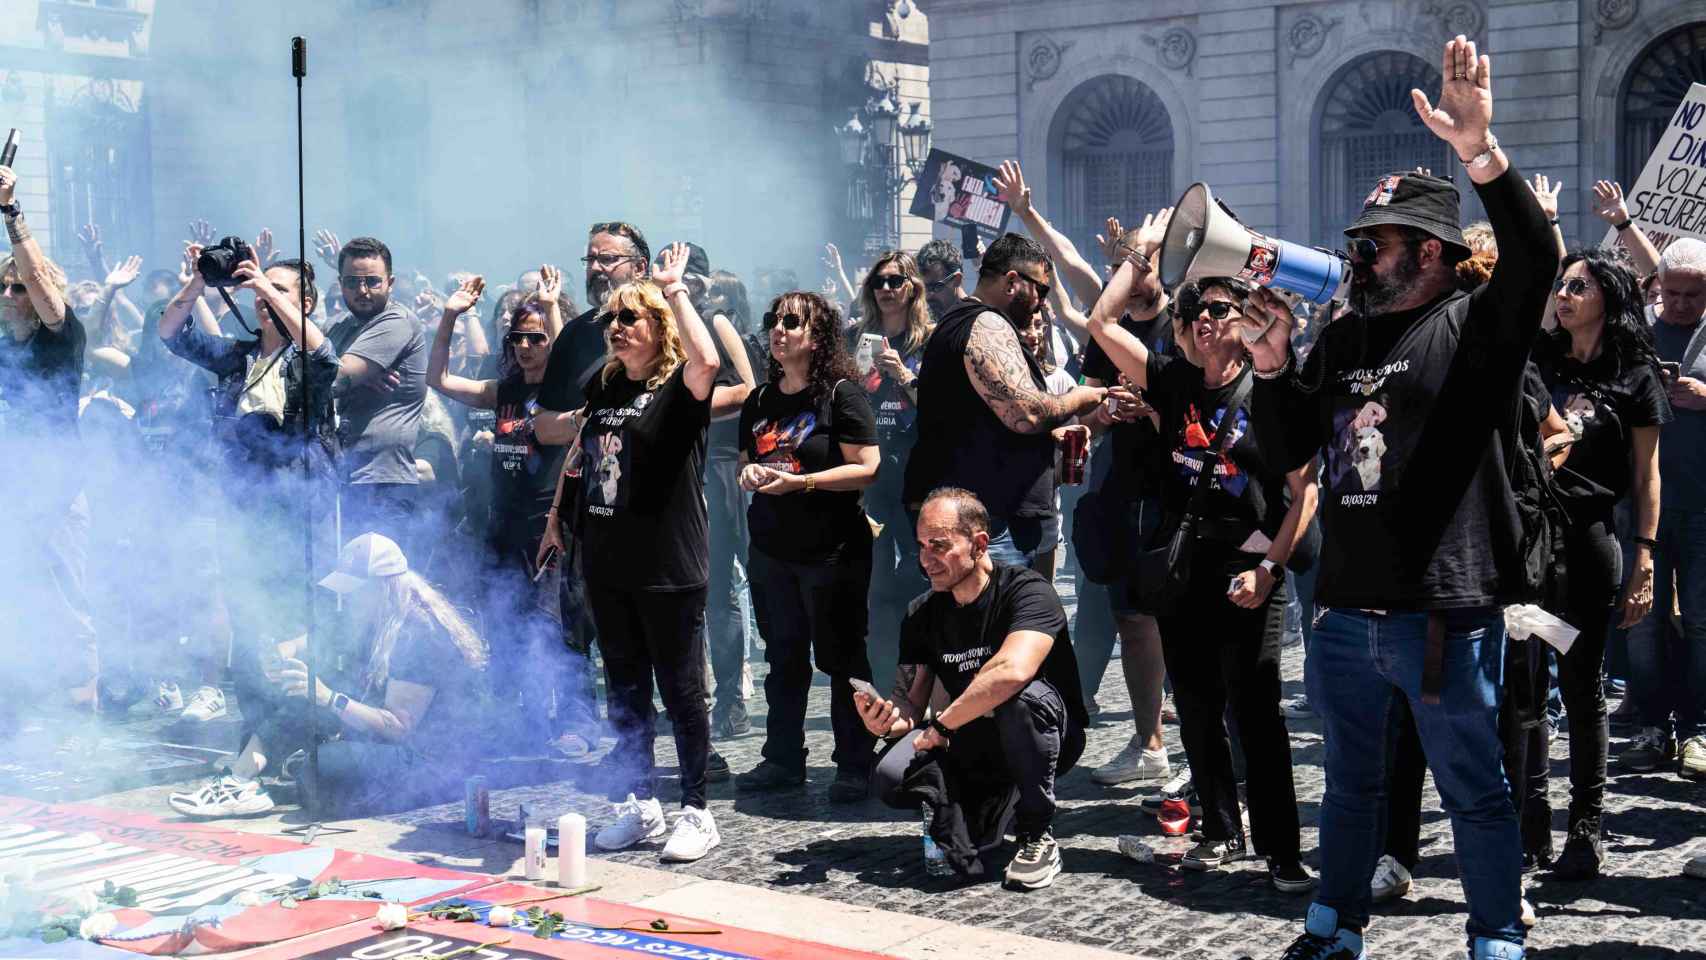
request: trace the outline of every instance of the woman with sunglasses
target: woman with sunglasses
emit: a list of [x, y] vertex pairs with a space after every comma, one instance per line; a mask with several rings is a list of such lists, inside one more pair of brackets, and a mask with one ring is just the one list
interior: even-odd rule
[[890, 250], [879, 257], [866, 276], [859, 295], [860, 321], [850, 340], [855, 351], [862, 338], [872, 337], [872, 367], [856, 372], [875, 416], [877, 441], [883, 467], [864, 495], [866, 511], [883, 527], [873, 545], [874, 558], [869, 602], [873, 643], [871, 651], [876, 675], [889, 676], [898, 660], [899, 625], [910, 601], [929, 587], [920, 572], [917, 547], [902, 495], [905, 466], [916, 440], [917, 383], [924, 345], [934, 328], [925, 285], [916, 260], [908, 253]]
[[558, 691], [583, 689], [588, 663], [564, 644], [555, 564], [545, 572], [533, 567], [563, 465], [564, 446], [541, 442], [532, 425], [551, 352], [553, 296], [519, 296], [502, 322], [502, 351], [496, 379], [473, 380], [448, 372], [451, 339], [463, 314], [478, 325], [479, 315], [472, 312], [486, 289], [485, 277], [468, 277], [446, 300], [427, 364], [427, 386], [475, 410], [491, 410], [491, 498], [486, 515], [486, 546], [480, 604], [494, 665], [493, 676], [512, 679], [492, 685], [495, 693], [509, 696], [498, 715], [510, 723], [504, 735], [549, 742], [571, 756], [585, 756], [597, 741], [594, 706], [580, 697], [557, 697]]
[[[1569, 718], [1571, 796], [1566, 843], [1552, 870], [1560, 880], [1587, 880], [1597, 877], [1603, 864], [1601, 825], [1607, 765], [1608, 723], [1604, 689], [1605, 644], [1614, 615], [1620, 629], [1628, 629], [1649, 614], [1654, 596], [1654, 556], [1659, 518], [1658, 448], [1660, 425], [1673, 419], [1656, 355], [1644, 321], [1642, 300], [1634, 273], [1604, 250], [1588, 249], [1566, 256], [1553, 299], [1558, 328], [1542, 335], [1533, 356], [1556, 409], [1561, 413], [1574, 441], [1556, 477], [1558, 491], [1573, 520], [1566, 545], [1569, 609], [1554, 611], [1581, 631], [1568, 653], [1557, 656], [1559, 689]], [[1614, 533], [1613, 509], [1627, 493], [1635, 508], [1634, 567], [1620, 598], [1622, 552]], [[1531, 773], [1524, 822], [1550, 823], [1545, 801], [1546, 764]], [[1668, 746], [1660, 733], [1658, 749]]]
[[855, 367], [841, 341], [841, 313], [819, 295], [798, 290], [778, 297], [763, 318], [771, 346], [767, 380], [748, 397], [740, 418], [741, 487], [755, 494], [748, 511], [750, 580], [754, 605], [770, 668], [764, 684], [769, 709], [762, 763], [736, 778], [741, 791], [758, 791], [798, 786], [806, 781], [805, 716], [814, 660], [829, 677], [836, 776], [827, 793], [832, 803], [860, 802], [867, 796], [874, 740], [855, 709], [850, 677], [869, 682], [872, 675], [865, 649], [873, 539], [859, 493], [878, 477], [880, 460], [877, 428], [871, 406], [854, 380]]
[[[617, 776], [608, 789], [618, 818], [595, 836], [600, 849], [618, 850], [661, 837], [669, 830], [655, 792], [653, 683], [670, 717], [680, 769], [682, 814], [661, 854], [664, 861], [697, 861], [721, 842], [705, 800], [711, 729], [706, 708], [704, 618], [709, 570], [707, 511], [703, 483], [712, 392], [720, 363], [714, 337], [695, 309], [682, 278], [690, 255], [685, 244], [675, 243], [651, 278], [622, 283], [605, 299], [607, 358], [586, 387], [587, 401], [578, 420], [579, 456], [569, 461], [580, 488], [566, 511], [560, 482], [556, 513], [568, 512], [606, 671], [609, 717], [618, 741], [607, 763]], [[551, 515], [541, 551], [562, 547], [563, 539]]]
[[1173, 684], [1183, 741], [1202, 810], [1202, 841], [1180, 861], [1186, 869], [1205, 870], [1249, 857], [1224, 717], [1230, 700], [1247, 762], [1248, 798], [1255, 852], [1267, 860], [1270, 885], [1284, 893], [1305, 893], [1316, 880], [1301, 864], [1298, 814], [1287, 731], [1280, 710], [1279, 658], [1286, 608], [1285, 568], [1315, 509], [1317, 491], [1313, 464], [1285, 474], [1266, 465], [1248, 428], [1252, 367], [1241, 332], [1249, 287], [1234, 279], [1210, 278], [1182, 292], [1174, 339], [1182, 356], [1155, 354], [1118, 322], [1135, 289], [1151, 314], [1166, 302], [1146, 255], [1134, 250], [1120, 264], [1090, 316], [1090, 332], [1113, 363], [1141, 389], [1160, 417], [1160, 434], [1169, 454], [1162, 482], [1163, 522], [1151, 547], [1167, 545], [1187, 511], [1195, 517], [1189, 581], [1181, 595], [1157, 613], [1165, 662]]

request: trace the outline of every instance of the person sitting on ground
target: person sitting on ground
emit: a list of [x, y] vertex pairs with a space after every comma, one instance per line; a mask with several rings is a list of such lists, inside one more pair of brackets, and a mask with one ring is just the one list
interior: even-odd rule
[[[1071, 769], [1083, 752], [1087, 720], [1064, 609], [1052, 585], [1026, 566], [994, 564], [990, 554], [990, 520], [984, 505], [969, 490], [947, 487], [934, 490], [922, 505], [915, 533], [932, 592], [917, 600], [902, 625], [900, 660], [891, 701], [856, 692], [854, 701], [869, 732], [892, 741], [878, 760], [872, 787], [887, 805], [909, 811], [926, 804], [932, 815], [930, 833], [955, 871], [971, 878], [985, 875], [981, 856], [1000, 846], [1010, 825], [1020, 847], [1004, 872], [1007, 883], [1029, 890], [1049, 886], [1062, 867], [1052, 829], [1055, 780]], [[927, 721], [925, 711], [938, 678], [953, 701]]]
[[[329, 807], [361, 814], [383, 807], [397, 809], [442, 801], [467, 771], [444, 754], [444, 744], [467, 741], [466, 732], [476, 727], [486, 660], [485, 646], [463, 616], [432, 585], [410, 569], [407, 559], [393, 540], [366, 532], [343, 546], [335, 568], [319, 585], [343, 596], [353, 643], [312, 651], [322, 668], [313, 691], [318, 715], [320, 788]], [[234, 671], [244, 707], [240, 751], [229, 767], [194, 791], [170, 794], [169, 806], [183, 816], [200, 819], [258, 815], [273, 809], [274, 801], [259, 782], [264, 772], [289, 780], [296, 774], [291, 756], [307, 746], [307, 719], [299, 701], [309, 694], [306, 637], [271, 645], [263, 642], [238, 646]]]

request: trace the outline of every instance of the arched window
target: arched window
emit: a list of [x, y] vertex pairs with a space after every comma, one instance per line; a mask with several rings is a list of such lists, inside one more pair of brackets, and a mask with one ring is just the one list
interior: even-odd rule
[[1414, 55], [1396, 51], [1381, 51], [1364, 56], [1344, 66], [1324, 89], [1317, 123], [1318, 167], [1313, 231], [1318, 243], [1337, 249], [1342, 232], [1360, 213], [1369, 191], [1383, 175], [1422, 166], [1439, 175], [1456, 177], [1458, 164], [1444, 143], [1425, 127], [1415, 112], [1410, 90], [1417, 87], [1437, 99], [1441, 78], [1438, 70]]
[[1706, 21], [1672, 30], [1651, 44], [1635, 62], [1624, 81], [1619, 146], [1619, 171], [1622, 184], [1629, 190], [1638, 177], [1665, 127], [1692, 83], [1706, 83]]
[[1170, 114], [1155, 92], [1137, 79], [1121, 75], [1105, 75], [1085, 82], [1066, 99], [1056, 122], [1060, 195], [1063, 199], [1060, 226], [1092, 263], [1100, 263], [1094, 236], [1105, 231], [1105, 218], [1113, 215], [1125, 221], [1171, 204], [1175, 199], [1173, 181], [1174, 138]]

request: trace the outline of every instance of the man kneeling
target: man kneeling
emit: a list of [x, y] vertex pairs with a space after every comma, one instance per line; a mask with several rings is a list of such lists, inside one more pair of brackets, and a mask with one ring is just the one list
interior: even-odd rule
[[[1007, 883], [1031, 890], [1049, 885], [1060, 871], [1060, 853], [1051, 831], [1055, 778], [1069, 770], [1083, 752], [1087, 722], [1064, 610], [1050, 582], [1025, 567], [994, 565], [988, 555], [989, 515], [975, 495], [961, 488], [938, 488], [925, 500], [916, 525], [921, 561], [933, 590], [913, 603], [901, 626], [900, 659], [892, 702], [861, 692], [854, 699], [868, 730], [891, 741], [879, 759], [872, 786], [887, 805], [912, 811], [925, 803], [932, 814], [930, 833], [951, 865], [962, 875], [979, 878], [985, 872], [980, 856], [1000, 846], [1010, 825], [1020, 848], [1005, 871]], [[924, 716], [937, 678], [952, 700], [929, 721]]]

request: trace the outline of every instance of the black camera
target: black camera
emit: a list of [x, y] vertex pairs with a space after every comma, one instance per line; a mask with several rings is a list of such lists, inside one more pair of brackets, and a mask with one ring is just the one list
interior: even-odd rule
[[241, 262], [255, 259], [256, 255], [248, 243], [240, 237], [227, 236], [214, 245], [203, 248], [196, 262], [196, 269], [207, 284], [214, 287], [231, 287], [240, 285], [243, 281], [233, 276], [234, 271]]

